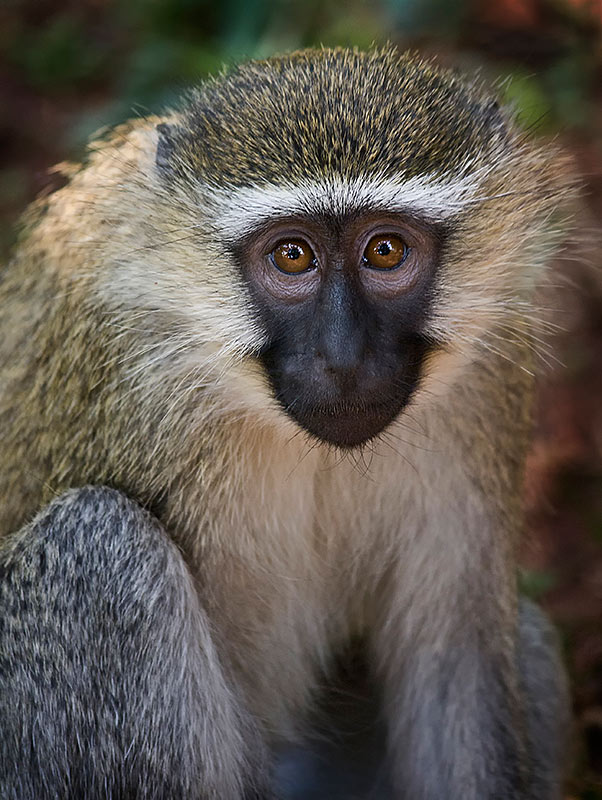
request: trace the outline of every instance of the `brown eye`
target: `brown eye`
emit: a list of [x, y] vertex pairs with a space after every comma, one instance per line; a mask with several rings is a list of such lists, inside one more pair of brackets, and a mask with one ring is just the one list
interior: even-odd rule
[[277, 268], [284, 272], [293, 274], [303, 272], [311, 267], [315, 262], [315, 256], [308, 244], [301, 240], [287, 240], [280, 243], [271, 253], [271, 259]]
[[381, 234], [373, 237], [369, 242], [364, 252], [364, 259], [366, 266], [374, 269], [387, 270], [392, 270], [401, 265], [405, 260], [409, 251], [408, 247], [398, 236], [385, 234]]

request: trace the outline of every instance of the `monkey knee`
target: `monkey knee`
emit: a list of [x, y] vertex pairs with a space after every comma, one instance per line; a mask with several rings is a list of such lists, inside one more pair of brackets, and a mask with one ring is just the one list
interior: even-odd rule
[[[192, 608], [201, 625], [200, 611], [187, 569], [179, 552], [163, 531], [159, 523], [139, 506], [117, 491], [106, 488], [87, 487], [66, 492], [40, 512], [31, 523], [7, 540], [0, 552], [0, 617], [5, 623], [0, 629], [3, 646], [17, 653], [19, 645], [10, 631], [18, 631], [29, 645], [39, 637], [68, 645], [69, 639], [81, 649], [87, 641], [94, 642], [94, 648], [109, 652], [111, 647], [137, 648], [143, 635], [161, 641], [189, 635], [188, 627], [170, 625], [169, 619], [187, 620], [191, 616], [180, 612]], [[56, 648], [48, 654], [51, 663], [56, 654]]]
[[84, 548], [88, 551], [99, 547], [110, 554], [116, 547], [118, 552], [121, 544], [130, 548], [145, 539], [147, 547], [154, 539], [157, 544], [162, 537], [159, 524], [135, 502], [119, 491], [106, 487], [87, 486], [66, 492], [39, 512], [28, 527], [36, 538], [53, 542], [59, 547], [70, 549]]
[[39, 512], [31, 523], [9, 538], [0, 554], [4, 575], [8, 578], [16, 572], [35, 577], [38, 584], [58, 583], [64, 588], [77, 584], [79, 589], [83, 589], [82, 581], [97, 584], [114, 579], [117, 575], [131, 579], [136, 576], [148, 580], [165, 566], [165, 561], [179, 557], [178, 551], [163, 532], [159, 523], [137, 504], [118, 491], [104, 487], [85, 487], [66, 492]]

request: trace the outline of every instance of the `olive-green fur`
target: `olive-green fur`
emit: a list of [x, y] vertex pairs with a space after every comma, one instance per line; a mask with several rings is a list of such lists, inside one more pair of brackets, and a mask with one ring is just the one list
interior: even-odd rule
[[180, 129], [174, 132], [174, 142], [184, 165], [205, 180], [216, 185], [253, 186], [268, 182], [290, 183], [333, 175], [349, 178], [374, 174], [407, 178], [419, 175], [440, 175], [461, 171], [467, 161], [482, 160], [509, 141], [512, 133], [496, 102], [477, 85], [472, 85], [424, 61], [389, 48], [368, 53], [346, 50], [305, 51], [278, 58], [247, 63], [207, 83], [187, 97]]

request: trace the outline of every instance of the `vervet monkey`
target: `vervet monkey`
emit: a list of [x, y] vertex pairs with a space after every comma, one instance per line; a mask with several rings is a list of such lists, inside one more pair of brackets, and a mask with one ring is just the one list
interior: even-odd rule
[[358, 646], [385, 727], [383, 762], [363, 797], [415, 800], [548, 800], [559, 797], [567, 721], [564, 679], [550, 629], [537, 610], [518, 597], [515, 554], [522, 522], [521, 481], [531, 416], [536, 287], [557, 244], [556, 220], [568, 191], [567, 170], [553, 149], [529, 143], [506, 112], [480, 87], [429, 63], [389, 50], [312, 50], [243, 65], [201, 86], [171, 115], [124, 125], [93, 144], [85, 167], [68, 169], [69, 183], [32, 207], [14, 257], [2, 274], [0, 352], [0, 565], [0, 795], [7, 800], [78, 798], [218, 800], [355, 797], [353, 758], [338, 771], [341, 783], [317, 779], [320, 756], [337, 749], [329, 739], [310, 747], [312, 714], [342, 652]]

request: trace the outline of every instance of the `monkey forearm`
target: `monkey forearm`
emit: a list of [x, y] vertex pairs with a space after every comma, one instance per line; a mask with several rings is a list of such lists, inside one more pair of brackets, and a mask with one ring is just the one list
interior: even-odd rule
[[518, 707], [515, 696], [507, 685], [498, 662], [479, 649], [478, 644], [459, 643], [442, 652], [438, 647], [419, 650], [406, 662], [403, 674], [399, 675], [396, 695], [389, 694], [390, 742], [391, 767], [399, 796], [422, 800], [520, 800], [529, 799], [524, 747], [516, 715]]
[[392, 771], [400, 796], [426, 800], [560, 800], [570, 716], [565, 674], [560, 661], [556, 641], [549, 623], [531, 603], [522, 602], [518, 623], [518, 660], [516, 664], [520, 689], [518, 698], [513, 687], [508, 687], [497, 660], [459, 644], [447, 651], [419, 652], [394, 683], [396, 692], [389, 700]]
[[[389, 721], [389, 753], [393, 777], [400, 797], [427, 800], [554, 800], [560, 798], [564, 745], [569, 717], [565, 677], [552, 631], [542, 614], [531, 604], [521, 600], [517, 613], [502, 619], [502, 611], [491, 595], [470, 603], [460, 582], [455, 591], [450, 586], [445, 598], [448, 609], [444, 627], [436, 624], [443, 616], [432, 609], [431, 614], [386, 619], [384, 639], [375, 641], [386, 696], [385, 705]], [[403, 651], [396, 652], [395, 641], [404, 640]], [[402, 633], [399, 639], [391, 632], [395, 626]]]

